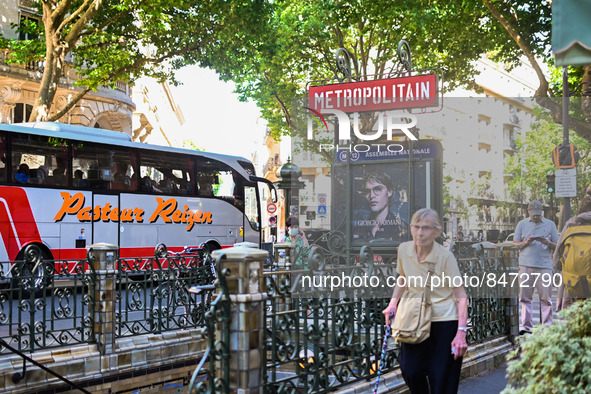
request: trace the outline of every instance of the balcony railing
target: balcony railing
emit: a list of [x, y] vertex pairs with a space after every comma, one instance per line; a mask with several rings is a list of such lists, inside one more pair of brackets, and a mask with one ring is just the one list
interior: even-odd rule
[[18, 68], [31, 71], [35, 71], [43, 73], [45, 65], [45, 60], [42, 58], [28, 62], [24, 64], [12, 63], [9, 60], [11, 51], [6, 49], [0, 49], [0, 64], [7, 65]]
[[[36, 72], [43, 73], [45, 68], [45, 58], [40, 58], [23, 64], [15, 63], [9, 61], [11, 51], [6, 49], [0, 49], [0, 64], [9, 66], [17, 69]], [[128, 84], [124, 81], [117, 81], [116, 86], [114, 90], [121, 92], [128, 96], [131, 96], [131, 92]], [[65, 77], [76, 78], [72, 62], [65, 61], [63, 76]], [[109, 87], [103, 86], [107, 89]]]

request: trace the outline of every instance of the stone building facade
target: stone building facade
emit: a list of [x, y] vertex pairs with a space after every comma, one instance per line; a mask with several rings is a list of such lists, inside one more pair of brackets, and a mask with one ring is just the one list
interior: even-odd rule
[[[90, 92], [66, 115], [58, 120], [63, 123], [108, 129], [123, 132], [132, 136], [132, 115], [136, 108], [131, 98], [131, 88], [124, 81], [118, 81], [115, 89], [101, 87], [95, 92]], [[0, 123], [18, 123], [27, 121], [37, 94], [43, 72], [44, 60], [40, 59], [23, 65], [9, 62], [9, 51], [0, 49]], [[7, 0], [0, 3], [0, 34], [6, 38], [19, 38], [18, 34], [13, 27], [28, 19], [41, 20], [29, 0]], [[77, 78], [75, 70], [67, 62], [64, 75], [61, 79], [50, 114], [55, 114], [67, 104], [69, 99], [80, 91], [73, 85]], [[22, 39], [31, 38], [21, 34]]]

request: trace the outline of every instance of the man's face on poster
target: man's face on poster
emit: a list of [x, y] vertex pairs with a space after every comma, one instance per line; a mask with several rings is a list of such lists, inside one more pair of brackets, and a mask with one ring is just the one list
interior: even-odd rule
[[380, 212], [389, 206], [389, 200], [392, 195], [392, 191], [387, 189], [385, 185], [372, 179], [366, 180], [364, 191], [364, 195], [368, 203], [370, 209], [372, 213]]

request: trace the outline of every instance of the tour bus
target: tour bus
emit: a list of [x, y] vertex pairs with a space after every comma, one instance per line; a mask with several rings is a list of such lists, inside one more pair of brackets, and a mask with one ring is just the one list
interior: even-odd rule
[[[84, 259], [87, 245], [101, 242], [120, 246], [120, 257], [153, 256], [156, 244], [164, 243], [170, 251], [181, 251], [184, 247], [204, 245], [209, 251], [231, 246], [238, 242], [261, 243], [261, 224], [258, 182], [265, 182], [274, 190], [270, 181], [255, 176], [254, 165], [245, 158], [134, 142], [129, 136], [121, 132], [49, 122], [12, 125], [0, 124], [0, 235], [0, 262], [23, 260], [26, 247], [28, 253], [40, 254], [44, 259], [65, 260]], [[2, 269], [5, 274], [9, 263], [3, 263]]]

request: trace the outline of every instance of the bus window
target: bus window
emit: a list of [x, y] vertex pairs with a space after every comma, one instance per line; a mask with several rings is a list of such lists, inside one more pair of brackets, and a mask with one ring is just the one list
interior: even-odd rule
[[136, 168], [136, 159], [135, 155], [123, 154], [119, 152], [115, 152], [113, 156], [113, 160], [115, 164], [115, 171], [111, 185], [112, 190], [128, 190], [133, 191], [137, 190]]
[[244, 211], [252, 229], [257, 231], [260, 230], [258, 207], [256, 188], [252, 186], [247, 186], [244, 188], [245, 194], [245, 207]]
[[74, 143], [72, 167], [74, 175], [73, 183], [74, 187], [85, 188], [89, 188], [101, 190], [113, 190], [132, 191], [137, 190], [137, 183], [135, 174], [137, 166], [135, 156], [131, 153], [111, 147], [102, 147], [97, 145], [85, 143]]
[[234, 197], [234, 186], [235, 188], [234, 180], [232, 175], [232, 171], [217, 171], [217, 174], [214, 175], [215, 179], [217, 178], [217, 185], [213, 188], [214, 196], [219, 197]]
[[193, 189], [190, 175], [193, 169], [192, 160], [188, 156], [164, 154], [156, 152], [142, 152], [140, 158], [140, 176], [141, 180], [140, 191], [151, 193], [176, 194], [185, 195], [192, 194]]
[[218, 197], [230, 202], [242, 210], [244, 209], [244, 193], [237, 180], [240, 178], [230, 167], [218, 161], [210, 159], [200, 158], [197, 161], [197, 172], [198, 194], [203, 197]]
[[[44, 136], [24, 135], [20, 135], [13, 138], [12, 143], [12, 163], [14, 167], [14, 176], [13, 181], [17, 183], [24, 183], [44, 185], [55, 185], [66, 186], [67, 182], [64, 176], [66, 169], [68, 146], [67, 141], [59, 138], [49, 138]], [[25, 180], [24, 172], [28, 172], [28, 178]]]

